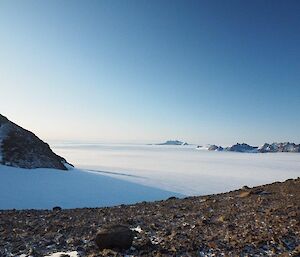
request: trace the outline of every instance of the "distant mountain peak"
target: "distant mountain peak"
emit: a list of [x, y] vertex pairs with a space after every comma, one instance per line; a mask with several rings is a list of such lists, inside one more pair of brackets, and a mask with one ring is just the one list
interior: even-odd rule
[[166, 142], [157, 144], [155, 145], [188, 145], [188, 143], [186, 142], [181, 141], [177, 140], [167, 140]]
[[67, 170], [65, 164], [68, 164], [65, 159], [55, 154], [51, 149], [48, 144], [44, 142], [40, 139], [33, 133], [25, 129], [10, 121], [4, 116], [0, 114], [0, 164], [16, 167], [32, 169], [30, 168], [52, 168], [56, 169]]

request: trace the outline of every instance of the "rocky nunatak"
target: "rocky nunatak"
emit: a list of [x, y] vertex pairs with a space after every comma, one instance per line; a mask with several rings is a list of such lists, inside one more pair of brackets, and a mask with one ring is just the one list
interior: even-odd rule
[[52, 168], [56, 169], [67, 170], [65, 164], [70, 164], [63, 158], [55, 154], [50, 148], [48, 144], [44, 142], [31, 132], [25, 129], [10, 121], [5, 117], [0, 114], [0, 156], [2, 157], [0, 160], [0, 164], [17, 167], [30, 169], [33, 168]]
[[291, 142], [286, 142], [284, 143], [274, 143], [270, 144], [266, 143], [260, 147], [256, 146], [252, 146], [245, 143], [240, 144], [238, 143], [230, 147], [226, 147], [224, 148], [221, 146], [214, 145], [210, 145], [207, 150], [214, 151], [225, 151], [236, 152], [257, 153], [268, 153], [285, 152], [296, 153], [300, 153], [300, 144], [290, 143]]

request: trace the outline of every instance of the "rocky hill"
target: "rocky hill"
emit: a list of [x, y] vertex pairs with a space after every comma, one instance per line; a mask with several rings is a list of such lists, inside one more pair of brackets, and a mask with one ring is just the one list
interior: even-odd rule
[[67, 170], [66, 166], [67, 162], [65, 159], [55, 154], [50, 148], [48, 144], [44, 142], [31, 132], [27, 130], [8, 120], [7, 118], [0, 114], [0, 164], [16, 167], [32, 169], [30, 168], [52, 168], [56, 169]]
[[196, 197], [190, 197], [183, 199], [171, 198], [165, 201], [151, 202], [144, 202], [133, 205], [125, 205], [108, 208], [93, 208], [61, 210], [58, 206], [51, 211], [26, 210], [22, 211], [0, 211], [0, 256], [43, 256], [55, 252], [77, 251], [80, 256], [94, 257], [107, 256], [221, 256], [300, 256], [300, 178], [251, 188], [246, 186], [239, 190], [221, 194]]

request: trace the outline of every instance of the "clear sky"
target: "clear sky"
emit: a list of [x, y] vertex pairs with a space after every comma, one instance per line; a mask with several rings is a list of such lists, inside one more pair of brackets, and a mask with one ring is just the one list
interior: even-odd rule
[[195, 143], [205, 143], [230, 144], [243, 141], [254, 144], [276, 141], [300, 141], [300, 1], [284, 0], [248, 0], [166, 1], [121, 0], [117, 1], [73, 1], [69, 0], [29, 1], [0, 0], [0, 113], [47, 140], [68, 140], [128, 142], [158, 142], [170, 139], [180, 139]]

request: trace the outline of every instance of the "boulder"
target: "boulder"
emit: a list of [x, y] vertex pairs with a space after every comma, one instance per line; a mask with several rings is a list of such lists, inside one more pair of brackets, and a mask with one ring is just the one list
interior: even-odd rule
[[57, 206], [56, 206], [51, 209], [54, 211], [61, 211], [63, 209], [61, 207]]
[[134, 232], [128, 227], [123, 225], [112, 225], [101, 228], [96, 235], [95, 242], [96, 244], [100, 250], [107, 249], [128, 249], [131, 247], [133, 240], [134, 236]]

